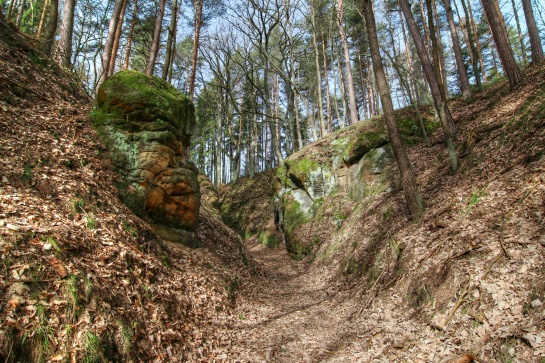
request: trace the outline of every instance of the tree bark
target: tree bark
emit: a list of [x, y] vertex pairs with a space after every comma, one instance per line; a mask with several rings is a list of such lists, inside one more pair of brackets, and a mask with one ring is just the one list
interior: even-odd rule
[[50, 4], [48, 20], [45, 26], [45, 32], [43, 36], [41, 44], [42, 46], [42, 51], [49, 57], [51, 57], [56, 33], [58, 24], [58, 0], [50, 0]]
[[116, 0], [111, 18], [110, 19], [107, 37], [106, 40], [102, 57], [102, 69], [97, 86], [100, 86], [107, 77], [109, 70], [110, 61], [112, 54], [114, 39], [121, 10], [124, 0]]
[[134, 3], [133, 15], [132, 16], [131, 25], [127, 39], [127, 42], [125, 58], [123, 69], [126, 70], [129, 68], [130, 54], [135, 25], [137, 20], [138, 4], [138, 0], [135, 0]]
[[399, 3], [407, 23], [411, 36], [413, 40], [423, 67], [424, 73], [429, 85], [436, 110], [442, 125], [449, 154], [449, 157], [452, 171], [456, 172], [458, 168], [458, 160], [457, 153], [455, 149], [454, 141], [455, 137], [454, 132], [451, 128], [452, 120], [446, 102], [442, 99], [439, 87], [432, 64], [425, 49], [424, 44], [421, 37], [412, 14], [409, 7], [408, 0], [400, 0]]
[[523, 9], [528, 29], [528, 32], [530, 40], [532, 60], [532, 63], [536, 64], [540, 63], [544, 61], [544, 55], [538, 30], [534, 16], [532, 7], [531, 0], [522, 0]]
[[[471, 25], [472, 32], [474, 36], [475, 44], [479, 61], [481, 71], [482, 81], [487, 82], [486, 68], [485, 67], [482, 52], [478, 35], [477, 27], [475, 22], [471, 6], [471, 1], [468, 0], [467, 4], [467, 8], [469, 12], [469, 17]], [[465, 4], [464, 0], [461, 0], [462, 4]]]
[[511, 0], [511, 3], [513, 10], [515, 21], [517, 28], [517, 32], [519, 39], [524, 64], [527, 64], [528, 62], [526, 51], [526, 48], [524, 42], [524, 37], [522, 33], [519, 19], [517, 9], [515, 2], [515, 0]]
[[178, 8], [178, 4], [177, 0], [172, 0], [172, 12], [171, 19], [167, 41], [166, 49], [165, 62], [162, 71], [162, 78], [166, 81], [171, 67], [172, 67], [173, 58], [173, 47], [175, 47], [175, 42], [172, 41], [176, 38], [177, 18]]
[[321, 130], [320, 137], [327, 135], [327, 131], [323, 114], [323, 103], [321, 85], [321, 72], [319, 58], [319, 50], [316, 38], [316, 33], [315, 10], [312, 4], [311, 9], [312, 35], [315, 52], [316, 75], [317, 79], [318, 104], [320, 109], [319, 114], [320, 132]]
[[196, 74], [197, 62], [198, 52], [200, 37], [200, 33], [202, 22], [202, 12], [203, 0], [196, 0], [195, 5], [195, 25], [194, 36], [193, 55], [192, 72], [191, 70], [190, 85], [189, 92], [191, 101], [193, 101], [194, 97], [195, 82]]
[[363, 9], [375, 77], [384, 110], [384, 116], [386, 123], [391, 144], [397, 161], [401, 176], [404, 194], [409, 210], [414, 218], [418, 218], [422, 213], [423, 207], [415, 176], [409, 159], [400, 136], [389, 88], [382, 63], [376, 29], [372, 0], [363, 0]]
[[480, 92], [482, 90], [481, 75], [481, 70], [479, 69], [477, 48], [474, 40], [473, 33], [468, 10], [464, 0], [462, 0], [462, 6], [464, 11], [465, 19], [464, 18], [465, 26], [462, 22], [461, 17], [456, 4], [456, 0], [454, 3], [458, 14], [459, 23], [464, 33], [472, 66], [473, 74], [475, 78], [477, 88]]
[[346, 33], [343, 28], [343, 10], [342, 8], [343, 0], [340, 0], [337, 9], [337, 23], [338, 27], [345, 59], [346, 81], [346, 86], [348, 89], [349, 106], [350, 124], [354, 124], [358, 122], [358, 113], [355, 94], [350, 55], [349, 50]]
[[329, 78], [328, 73], [329, 75], [327, 59], [326, 44], [326, 39], [322, 29], [322, 54], [324, 69], [324, 73], [325, 77], [324, 78], [326, 97], [326, 106], [327, 120], [328, 120], [327, 124], [328, 132], [333, 132], [333, 122], [331, 102], [330, 94], [329, 89]]
[[154, 73], [155, 65], [156, 58], [159, 50], [159, 46], [161, 34], [163, 17], [164, 16], [165, 6], [166, 0], [160, 0], [159, 6], [159, 10], [158, 15], [156, 20], [154, 34], [152, 42], [149, 62], [147, 67], [146, 74], [151, 77]]
[[41, 12], [40, 19], [36, 35], [36, 36], [39, 40], [41, 38], [41, 34], [43, 29], [43, 24], [44, 26], [46, 16], [48, 4], [49, 4], [49, 0], [44, 0], [43, 5], [42, 11]]
[[505, 25], [497, 6], [495, 2], [497, 0], [481, 0], [482, 5], [487, 18], [500, 59], [504, 71], [509, 81], [511, 88], [516, 87], [522, 79], [522, 74], [518, 65], [515, 60], [513, 52], [510, 45], [509, 39]]
[[464, 98], [468, 98], [472, 97], [472, 92], [468, 77], [463, 59], [460, 43], [454, 20], [452, 8], [449, 0], [443, 0], [446, 11], [448, 21], [450, 29], [453, 46], [461, 88], [462, 94]]
[[71, 67], [72, 45], [72, 40], [74, 24], [74, 12], [75, 8], [76, 0], [65, 0], [64, 4], [63, 13], [63, 18], [61, 32], [59, 41], [57, 45], [56, 51], [57, 57], [57, 61], [62, 67], [67, 68]]
[[118, 19], [114, 41], [112, 48], [112, 54], [110, 60], [108, 75], [109, 76], [113, 75], [115, 71], [115, 64], [119, 47], [120, 39], [123, 26], [123, 21], [126, 8], [128, 0], [124, 0], [120, 14]]

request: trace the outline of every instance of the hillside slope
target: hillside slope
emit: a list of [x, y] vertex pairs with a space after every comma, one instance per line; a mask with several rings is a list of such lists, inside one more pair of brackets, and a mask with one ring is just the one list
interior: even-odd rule
[[229, 345], [237, 287], [248, 283], [253, 264], [236, 235], [222, 224], [217, 214], [203, 206], [196, 241], [205, 248], [193, 250], [157, 239], [147, 224], [133, 214], [119, 201], [115, 183], [117, 179], [109, 156], [89, 122], [90, 98], [70, 76], [34, 49], [31, 39], [21, 35], [0, 15], [0, 246], [2, 265], [0, 272], [0, 360], [8, 362], [40, 362], [53, 361], [76, 362], [165, 362], [170, 361], [207, 362], [222, 354]]
[[[419, 221], [411, 221], [395, 178], [397, 172], [394, 162], [387, 167], [391, 187], [375, 189], [357, 196], [339, 187], [324, 198], [316, 198], [311, 219], [297, 219], [290, 231], [313, 247], [303, 261], [296, 263], [287, 259], [285, 252], [267, 249], [250, 240], [246, 243], [257, 260], [270, 270], [270, 282], [257, 297], [242, 298], [238, 308], [244, 319], [238, 322], [241, 355], [253, 361], [303, 362], [470, 362], [472, 354], [489, 362], [542, 362], [545, 355], [545, 157], [545, 65], [526, 69], [526, 81], [511, 93], [507, 82], [499, 82], [470, 100], [452, 100], [451, 106], [459, 131], [460, 171], [453, 175], [449, 172], [449, 162], [441, 131], [431, 135], [432, 146], [414, 145], [408, 149], [424, 197], [425, 213]], [[336, 156], [329, 154], [340, 135], [334, 134], [288, 157], [287, 162], [293, 164], [305, 159], [320, 164]], [[241, 185], [228, 186], [225, 195], [236, 195], [236, 189], [247, 188], [248, 180]]]

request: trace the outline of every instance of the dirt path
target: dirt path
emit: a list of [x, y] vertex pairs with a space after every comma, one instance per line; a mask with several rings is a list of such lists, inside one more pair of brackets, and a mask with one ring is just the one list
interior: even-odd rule
[[305, 270], [305, 263], [293, 261], [284, 250], [272, 250], [260, 244], [254, 244], [247, 246], [253, 257], [261, 266], [267, 275], [266, 282], [251, 295], [241, 297], [237, 303], [238, 323], [236, 327], [236, 339], [233, 344], [240, 353], [237, 358], [245, 362], [319, 362], [333, 355], [336, 350], [347, 343], [347, 339], [351, 334], [347, 328], [349, 316], [354, 310], [348, 306], [348, 300], [327, 290], [326, 280]]

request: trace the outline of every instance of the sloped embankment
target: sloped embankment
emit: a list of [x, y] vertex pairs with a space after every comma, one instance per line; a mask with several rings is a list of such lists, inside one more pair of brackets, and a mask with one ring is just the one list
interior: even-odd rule
[[157, 240], [150, 227], [119, 201], [115, 184], [118, 179], [108, 154], [89, 123], [90, 100], [80, 86], [33, 47], [32, 40], [17, 33], [0, 14], [0, 170], [0, 246], [2, 265], [0, 272], [0, 360], [10, 362], [75, 361], [80, 362], [125, 361], [209, 361], [226, 350], [230, 343], [228, 328], [233, 318], [232, 309], [238, 286], [247, 283], [252, 264], [238, 238], [207, 208], [202, 209], [196, 238], [206, 248], [193, 250]]
[[[313, 247], [295, 272], [278, 271], [259, 299], [245, 299], [240, 309], [246, 320], [239, 323], [241, 348], [255, 360], [327, 362], [355, 361], [416, 362], [470, 362], [473, 355], [489, 362], [525, 361], [538, 363], [545, 354], [545, 331], [543, 327], [545, 296], [545, 215], [545, 65], [526, 69], [526, 82], [511, 93], [507, 82], [499, 82], [470, 100], [452, 100], [451, 108], [459, 129], [458, 146], [461, 168], [454, 176], [449, 171], [448, 154], [440, 131], [431, 135], [431, 148], [419, 143], [408, 149], [425, 202], [425, 213], [419, 221], [410, 220], [400, 191], [393, 178], [389, 188], [371, 188], [357, 197], [348, 189], [339, 188], [339, 184], [315, 206], [311, 217], [299, 220], [293, 229], [299, 231], [298, 237]], [[331, 135], [332, 145], [324, 141], [311, 145], [289, 158], [288, 163], [296, 164], [306, 158], [309, 165], [327, 163], [338, 154], [321, 153], [333, 148], [336, 135]], [[394, 164], [389, 164], [390, 174], [394, 178], [397, 172]], [[263, 261], [273, 261], [270, 253]], [[315, 154], [326, 159], [314, 159]]]

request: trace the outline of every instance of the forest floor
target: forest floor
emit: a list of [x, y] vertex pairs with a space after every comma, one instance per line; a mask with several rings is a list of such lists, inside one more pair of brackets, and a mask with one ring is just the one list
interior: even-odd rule
[[[448, 159], [440, 131], [432, 135], [432, 148], [416, 145], [409, 150], [427, 207], [421, 221], [411, 222], [405, 212], [402, 193], [384, 193], [362, 202], [318, 249], [319, 256], [331, 255], [331, 259], [294, 261], [282, 248], [271, 249], [259, 244], [254, 237], [241, 246], [238, 236], [221, 222], [218, 212], [204, 202], [197, 237], [204, 249], [192, 250], [162, 242], [153, 235], [148, 224], [134, 215], [118, 200], [115, 185], [117, 178], [108, 155], [89, 122], [90, 100], [66, 73], [42, 57], [23, 35], [0, 23], [0, 261], [0, 360], [10, 362], [64, 361], [69, 362], [409, 362], [471, 362], [468, 351], [488, 362], [544, 362], [545, 352], [545, 67], [527, 69], [526, 81], [513, 93], [501, 82], [469, 101], [455, 100], [450, 104], [460, 129], [461, 170], [455, 176], [449, 173]], [[353, 273], [342, 268], [346, 256], [359, 263]]]
[[[309, 258], [296, 262], [281, 248], [271, 249], [259, 244], [255, 236], [246, 241], [246, 248], [263, 272], [263, 281], [255, 280], [251, 291], [241, 291], [237, 298], [235, 335], [229, 361], [260, 362], [472, 362], [474, 357], [485, 362], [528, 362], [543, 363], [545, 359], [545, 196], [545, 80], [543, 66], [526, 70], [526, 81], [514, 91], [510, 91], [506, 82], [498, 82], [468, 101], [457, 99], [450, 104], [459, 129], [460, 171], [454, 175], [449, 172], [448, 160], [440, 129], [432, 135], [432, 147], [418, 146], [409, 149], [426, 204], [426, 211], [420, 220], [412, 223], [405, 213], [402, 193], [386, 193], [363, 200], [337, 231], [333, 231]], [[343, 202], [344, 195], [338, 193], [329, 203]], [[354, 272], [346, 269], [347, 258], [355, 262]], [[313, 153], [310, 144], [302, 153]]]

